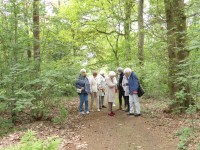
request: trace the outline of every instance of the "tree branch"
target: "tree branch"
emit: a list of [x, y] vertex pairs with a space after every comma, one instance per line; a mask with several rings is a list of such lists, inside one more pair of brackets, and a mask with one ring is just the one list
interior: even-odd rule
[[110, 35], [114, 33], [118, 34], [119, 35], [124, 36], [124, 34], [116, 31], [114, 30], [110, 32], [107, 32], [96, 29], [96, 31], [103, 34]]

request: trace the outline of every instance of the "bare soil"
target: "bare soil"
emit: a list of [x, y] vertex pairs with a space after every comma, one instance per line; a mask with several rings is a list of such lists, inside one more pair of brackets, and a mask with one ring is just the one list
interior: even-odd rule
[[[54, 136], [58, 137], [62, 139], [60, 150], [80, 150], [84, 149], [91, 150], [176, 150], [180, 139], [176, 136], [176, 132], [183, 126], [189, 126], [190, 123], [189, 118], [192, 116], [183, 115], [179, 115], [167, 114], [163, 113], [163, 109], [167, 106], [165, 102], [150, 99], [141, 101], [142, 111], [142, 116], [138, 117], [133, 116], [129, 116], [123, 111], [117, 110], [118, 106], [114, 107], [115, 116], [111, 117], [107, 115], [107, 109], [105, 108], [100, 112], [92, 112], [88, 115], [82, 116], [78, 114], [78, 99], [75, 99], [66, 103], [66, 107], [69, 112], [69, 116], [67, 121], [61, 124], [55, 124], [49, 121], [41, 121], [23, 124], [21, 124], [15, 127], [17, 130], [13, 133], [11, 133], [4, 137], [0, 138], [0, 149], [9, 145], [12, 145], [20, 143], [20, 140], [24, 133], [29, 129], [36, 131], [38, 138], [43, 139]], [[196, 132], [195, 138], [191, 139], [188, 148], [190, 150], [197, 150], [198, 144], [200, 143], [200, 139], [199, 132]], [[199, 130], [200, 126], [199, 118], [200, 114], [199, 113], [194, 116], [195, 120], [195, 125]]]

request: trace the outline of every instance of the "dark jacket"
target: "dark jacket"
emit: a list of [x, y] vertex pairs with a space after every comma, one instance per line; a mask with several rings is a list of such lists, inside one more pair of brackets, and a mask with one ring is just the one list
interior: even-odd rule
[[118, 86], [118, 90], [122, 92], [124, 92], [123, 85], [122, 87], [122, 82], [124, 75], [124, 73], [122, 72], [119, 77]]
[[139, 82], [137, 77], [134, 72], [132, 72], [128, 80], [129, 91], [131, 95], [132, 95], [134, 91], [138, 91], [139, 86]]
[[82, 90], [82, 93], [90, 93], [90, 86], [88, 78], [81, 75], [78, 77], [78, 81], [76, 82], [76, 86], [78, 89], [82, 89], [80, 88], [84, 87], [84, 90]]

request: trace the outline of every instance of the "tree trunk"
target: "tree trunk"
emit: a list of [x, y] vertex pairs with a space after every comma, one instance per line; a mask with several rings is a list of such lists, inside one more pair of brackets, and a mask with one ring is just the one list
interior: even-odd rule
[[[182, 111], [183, 111], [188, 107], [190, 103], [190, 99], [188, 95], [190, 90], [188, 85], [186, 82], [178, 83], [177, 82], [180, 77], [186, 78], [187, 76], [187, 70], [189, 70], [188, 66], [186, 65], [180, 67], [181, 64], [187, 63], [187, 59], [189, 55], [189, 51], [185, 49], [186, 39], [186, 17], [184, 11], [184, 0], [164, 0], [166, 16], [168, 34], [167, 32], [168, 55], [169, 59], [169, 90], [170, 98], [176, 101], [170, 106], [170, 110], [172, 110], [176, 109]], [[180, 98], [176, 96], [176, 93], [182, 91], [184, 96], [184, 97], [180, 99]]]
[[139, 0], [138, 5], [138, 54], [139, 64], [142, 66], [144, 62], [144, 21], [143, 14], [144, 0]]
[[34, 0], [33, 3], [33, 34], [34, 40], [33, 44], [34, 58], [36, 62], [36, 66], [35, 67], [37, 76], [40, 70], [40, 37], [39, 22], [39, 10], [40, 0]]
[[[25, 8], [24, 13], [24, 23], [26, 27], [26, 33], [29, 38], [30, 33], [29, 32], [28, 17], [28, 4], [25, 0], [24, 5], [24, 10]], [[31, 50], [31, 46], [29, 42], [28, 41], [27, 48], [27, 53], [28, 59], [30, 59], [32, 55]]]
[[126, 55], [126, 60], [129, 61], [131, 60], [131, 44], [130, 37], [131, 21], [131, 16], [132, 4], [133, 6], [132, 0], [125, 0], [125, 8], [124, 6], [125, 10], [125, 17], [124, 24], [124, 28], [125, 36], [124, 34], [125, 39], [125, 43]]

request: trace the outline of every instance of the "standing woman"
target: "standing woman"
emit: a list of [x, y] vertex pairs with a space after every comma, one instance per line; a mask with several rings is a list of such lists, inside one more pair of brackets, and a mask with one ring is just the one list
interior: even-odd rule
[[109, 113], [107, 114], [110, 116], [114, 116], [115, 114], [112, 109], [113, 103], [115, 101], [116, 93], [116, 88], [117, 84], [116, 77], [115, 79], [116, 73], [114, 71], [110, 71], [109, 74], [109, 76], [106, 80], [107, 88], [106, 93], [108, 104], [108, 109]]
[[128, 79], [129, 95], [129, 100], [130, 110], [128, 115], [135, 115], [137, 117], [141, 115], [140, 105], [139, 100], [138, 94], [139, 82], [137, 77], [133, 71], [129, 68], [126, 68], [124, 72], [125, 72], [125, 74]]
[[[89, 114], [88, 103], [88, 95], [90, 92], [90, 86], [89, 81], [87, 77], [86, 71], [85, 69], [81, 69], [80, 74], [80, 75], [77, 82], [76, 83], [77, 91], [79, 95], [80, 99], [80, 103], [79, 110], [81, 115], [84, 115], [85, 113], [86, 111], [86, 114]], [[85, 103], [85, 112], [84, 112], [83, 108], [83, 104]]]
[[104, 104], [105, 91], [106, 87], [105, 73], [102, 69], [102, 71], [100, 71], [100, 74], [98, 78], [98, 84], [99, 96], [99, 100], [100, 110], [102, 108], [106, 108], [106, 106]]
[[96, 71], [95, 72], [94, 70], [93, 75], [90, 80], [90, 84], [91, 96], [91, 104], [90, 108], [92, 112], [93, 106], [94, 101], [96, 101], [97, 112], [98, 111], [100, 111], [99, 101], [98, 94], [98, 80], [97, 75], [98, 75]]
[[128, 80], [128, 76], [127, 78], [124, 74], [122, 82], [122, 86], [125, 92], [124, 94], [125, 100], [126, 105], [127, 103], [127, 107], [125, 111], [125, 112], [129, 112], [130, 108], [129, 101], [129, 91]]

